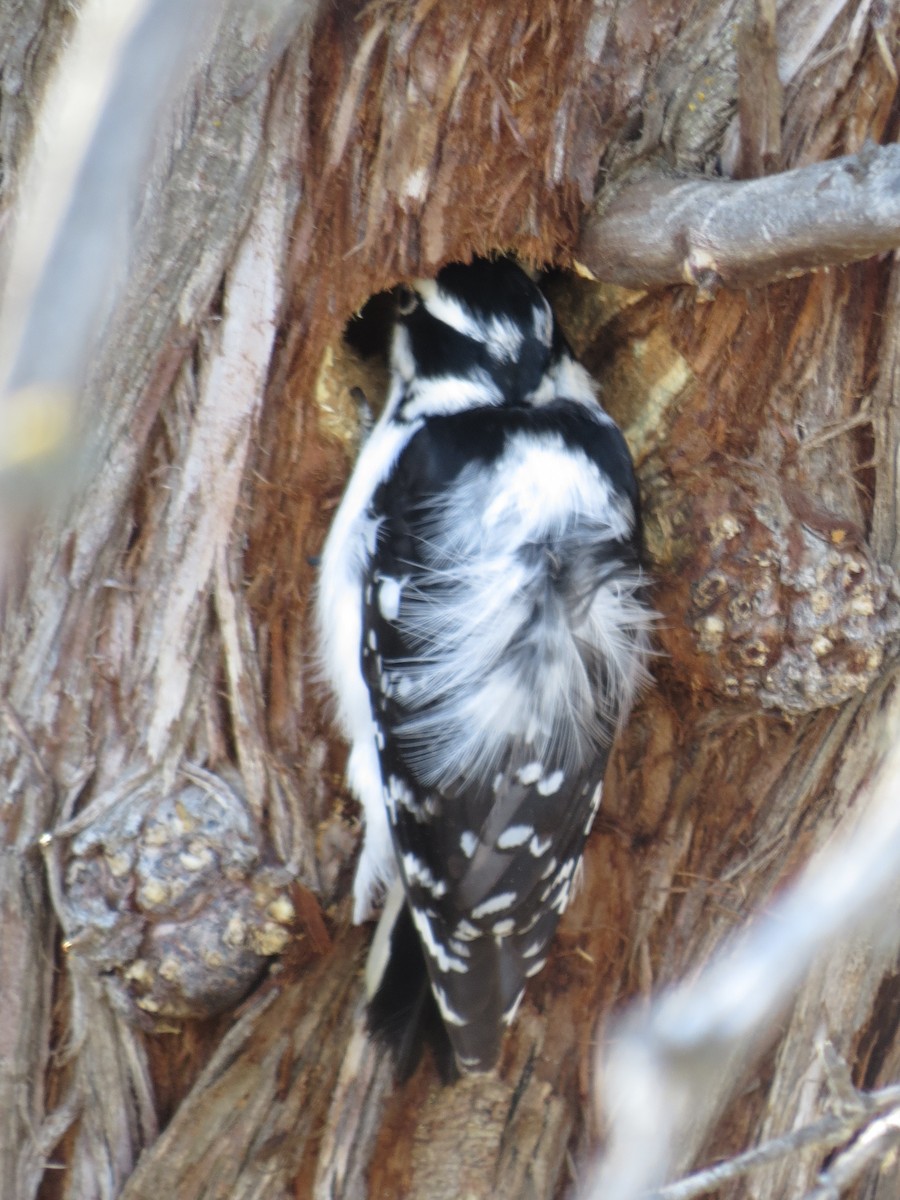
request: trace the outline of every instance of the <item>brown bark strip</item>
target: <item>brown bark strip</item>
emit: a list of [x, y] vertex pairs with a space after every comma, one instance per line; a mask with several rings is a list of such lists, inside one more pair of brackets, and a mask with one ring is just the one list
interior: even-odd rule
[[360, 1003], [358, 974], [362, 939], [356, 933], [340, 954], [325, 955], [300, 981], [290, 969], [256, 998], [222, 1042], [169, 1127], [145, 1155], [121, 1194], [121, 1200], [157, 1200], [161, 1195], [198, 1200], [227, 1197], [231, 1200], [309, 1194], [323, 1128], [323, 1098], [334, 1094], [339, 1063], [332, 1038], [353, 1021]]
[[767, 174], [779, 165], [781, 154], [782, 88], [778, 73], [776, 30], [776, 0], [755, 0], [753, 15], [742, 24], [737, 37], [738, 101], [740, 136], [740, 158], [735, 174], [736, 178], [753, 178]]

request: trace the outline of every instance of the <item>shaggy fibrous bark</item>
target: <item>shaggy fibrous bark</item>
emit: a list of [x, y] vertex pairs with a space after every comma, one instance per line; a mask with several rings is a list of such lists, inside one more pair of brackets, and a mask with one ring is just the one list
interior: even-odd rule
[[[744, 0], [698, 5], [568, 0], [446, 5], [383, 0], [335, 5], [231, 5], [160, 133], [122, 291], [90, 365], [60, 501], [18, 528], [4, 578], [0, 726], [0, 1191], [4, 1198], [374, 1196], [555, 1197], [595, 1149], [606, 1116], [594, 1093], [595, 1054], [617, 1009], [693, 974], [833, 837], [843, 838], [877, 757], [895, 686], [900, 287], [894, 263], [882, 257], [745, 292], [713, 286], [741, 256], [737, 239], [686, 286], [648, 292], [647, 254], [684, 282], [694, 214], [673, 216], [660, 191], [725, 211], [799, 167], [863, 190], [895, 162], [897, 6], [784, 0], [766, 32]], [[661, 619], [655, 689], [642, 700], [614, 756], [580, 894], [491, 1076], [442, 1090], [429, 1062], [401, 1089], [362, 1032], [360, 972], [368, 934], [350, 928], [346, 898], [359, 826], [342, 786], [342, 756], [317, 687], [307, 612], [322, 540], [359, 436], [351, 389], [376, 397], [379, 371], [341, 343], [345, 322], [371, 294], [476, 252], [513, 251], [529, 262], [572, 267], [602, 224], [643, 187], [663, 203], [627, 229], [641, 291], [551, 280], [559, 316], [635, 449], [644, 494], [648, 557]], [[829, 952], [787, 1004], [762, 1058], [715, 1089], [717, 1121], [687, 1127], [673, 1171], [683, 1172], [807, 1126], [832, 1095], [818, 1045], [825, 1036], [866, 1094], [900, 1078], [893, 965], [863, 943]], [[2, 145], [20, 155], [42, 72], [60, 44], [57, 8], [29, 5], [18, 37], [3, 40]], [[806, 1145], [721, 1194], [803, 1195], [822, 1166], [822, 1150]], [[743, 69], [763, 57], [768, 109], [757, 133], [738, 127]], [[896, 1195], [895, 1166], [865, 1181], [868, 1200]], [[254, 979], [263, 959], [271, 967], [237, 1011], [234, 981]], [[819, 264], [808, 248], [778, 269]], [[844, 159], [863, 168], [863, 183], [832, 162]]]

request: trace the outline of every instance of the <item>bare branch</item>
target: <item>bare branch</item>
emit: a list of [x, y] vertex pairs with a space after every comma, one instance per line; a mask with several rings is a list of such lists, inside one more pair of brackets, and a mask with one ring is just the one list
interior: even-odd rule
[[578, 260], [594, 277], [635, 289], [690, 283], [709, 293], [719, 285], [734, 287], [761, 285], [814, 269], [854, 262], [900, 246], [900, 145], [866, 146], [857, 154], [754, 180], [675, 179], [656, 173], [623, 185], [609, 204], [587, 221], [577, 251]]
[[881, 1161], [900, 1141], [900, 1107], [894, 1107], [891, 1111], [871, 1123], [853, 1144], [836, 1157], [828, 1169], [820, 1175], [817, 1188], [809, 1195], [808, 1200], [836, 1200], [855, 1181], [869, 1165]]
[[806, 1147], [815, 1147], [823, 1153], [845, 1144], [865, 1129], [862, 1139], [836, 1158], [831, 1168], [820, 1177], [819, 1187], [807, 1200], [830, 1200], [832, 1194], [821, 1189], [841, 1180], [840, 1186], [846, 1186], [852, 1179], [837, 1165], [851, 1158], [855, 1165], [862, 1157], [856, 1148], [863, 1142], [867, 1148], [878, 1147], [868, 1152], [865, 1162], [871, 1161], [884, 1148], [880, 1136], [886, 1121], [896, 1137], [897, 1105], [900, 1095], [900, 1087], [894, 1086], [869, 1093], [854, 1092], [852, 1109], [831, 1113], [810, 1124], [786, 1133], [725, 1161], [704, 1169], [663, 1187], [657, 1192], [657, 1200], [692, 1200], [748, 1173]]
[[845, 1121], [834, 1115], [829, 1115], [812, 1124], [777, 1137], [721, 1163], [702, 1170], [666, 1186], [656, 1192], [657, 1200], [693, 1200], [760, 1167], [764, 1166], [798, 1150], [813, 1145], [825, 1152], [845, 1143], [858, 1127]]

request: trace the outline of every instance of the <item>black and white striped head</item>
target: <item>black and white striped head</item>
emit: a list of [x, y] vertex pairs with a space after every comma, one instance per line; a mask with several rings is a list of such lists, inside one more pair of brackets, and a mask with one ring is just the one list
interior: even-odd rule
[[551, 309], [536, 284], [510, 259], [475, 259], [470, 265], [455, 263], [444, 267], [434, 280], [421, 280], [401, 293], [391, 357], [393, 371], [409, 385], [430, 380], [463, 380], [481, 383], [497, 392], [495, 403], [524, 403], [539, 388], [551, 362], [555, 339], [555, 324]]

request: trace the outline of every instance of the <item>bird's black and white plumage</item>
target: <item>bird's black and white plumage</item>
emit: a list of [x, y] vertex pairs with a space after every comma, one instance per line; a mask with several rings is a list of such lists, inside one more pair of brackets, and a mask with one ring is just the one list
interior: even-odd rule
[[650, 614], [641, 596], [638, 496], [631, 460], [623, 436], [597, 401], [588, 375], [574, 359], [539, 288], [510, 260], [446, 266], [434, 281], [418, 282], [399, 306], [391, 353], [392, 382], [386, 408], [361, 452], [324, 548], [318, 606], [323, 658], [350, 748], [347, 777], [365, 812], [365, 841], [355, 883], [355, 921], [363, 921], [384, 898], [385, 912], [373, 945], [370, 1026], [393, 1042], [402, 1072], [414, 1066], [422, 1034], [453, 1048], [447, 1059], [464, 1071], [487, 1070], [497, 1059], [503, 1027], [512, 1021], [527, 980], [542, 969], [600, 800], [602, 777], [612, 738], [644, 676]]

